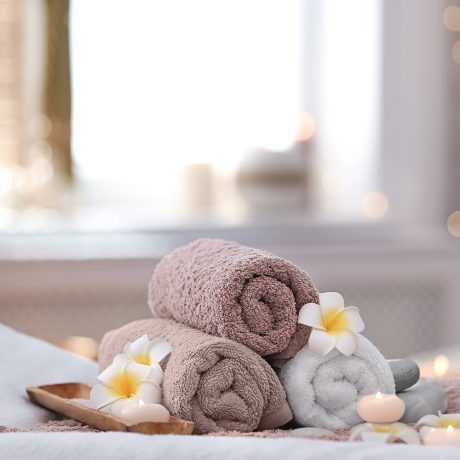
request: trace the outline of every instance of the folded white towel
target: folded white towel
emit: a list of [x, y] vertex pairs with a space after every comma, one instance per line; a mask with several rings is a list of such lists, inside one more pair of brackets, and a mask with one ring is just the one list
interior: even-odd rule
[[362, 422], [356, 411], [356, 402], [361, 396], [379, 391], [383, 393], [395, 393], [395, 386], [391, 370], [385, 359], [373, 344], [362, 336], [358, 336], [358, 347], [354, 354], [348, 357], [341, 354], [335, 350], [323, 357], [312, 354], [306, 346], [284, 365], [280, 372], [280, 379], [286, 391], [296, 422], [304, 426], [312, 426], [330, 429], [341, 429], [351, 427]]
[[29, 428], [39, 423], [46, 422], [57, 417], [51, 412], [37, 406], [29, 401], [26, 392], [26, 387], [31, 386], [75, 381], [93, 384], [99, 371], [96, 362], [82, 358], [35, 338], [20, 333], [0, 323], [0, 425], [4, 425], [17, 428]]

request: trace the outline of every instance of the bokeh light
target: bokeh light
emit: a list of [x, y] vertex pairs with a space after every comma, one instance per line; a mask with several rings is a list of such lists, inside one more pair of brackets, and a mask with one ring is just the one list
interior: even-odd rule
[[365, 195], [362, 204], [362, 208], [363, 212], [368, 218], [373, 219], [379, 219], [383, 217], [387, 214], [389, 207], [389, 203], [388, 199], [384, 193], [377, 191], [372, 191]]
[[460, 31], [460, 8], [451, 4], [450, 6], [445, 9], [443, 15], [443, 22], [446, 28], [452, 31]]
[[306, 113], [302, 113], [300, 117], [299, 129], [298, 136], [298, 141], [306, 141], [313, 137], [316, 129], [316, 124], [312, 116]]
[[448, 217], [447, 223], [447, 227], [450, 234], [455, 237], [460, 238], [460, 210], [458, 210], [454, 212]]

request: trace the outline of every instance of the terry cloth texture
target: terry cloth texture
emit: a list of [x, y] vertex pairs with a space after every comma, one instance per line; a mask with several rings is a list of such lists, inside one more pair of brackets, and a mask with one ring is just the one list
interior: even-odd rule
[[395, 393], [395, 385], [391, 370], [387, 362], [374, 345], [363, 336], [358, 336], [358, 347], [354, 354], [348, 357], [341, 354], [335, 350], [322, 357], [312, 354], [306, 346], [292, 359], [285, 364], [280, 373], [280, 379], [286, 391], [296, 422], [303, 426], [311, 426], [337, 430], [351, 427], [362, 422], [356, 411], [356, 401], [364, 395], [380, 392], [389, 394]]
[[276, 375], [266, 361], [245, 346], [227, 339], [208, 335], [171, 320], [157, 319], [149, 319], [136, 321], [108, 333], [103, 338], [99, 352], [99, 361], [101, 369], [107, 367], [128, 341], [132, 341], [147, 333], [150, 339], [163, 338], [172, 344], [172, 354], [161, 363], [164, 369], [163, 392], [163, 402], [172, 415], [196, 422], [196, 433], [206, 433], [220, 431], [233, 431], [248, 432], [257, 429], [265, 429], [276, 428], [292, 420], [292, 413], [287, 402], [285, 393]]
[[199, 239], [174, 251], [163, 258], [155, 268], [149, 287], [149, 306], [156, 316], [177, 321], [215, 336], [225, 337], [243, 344], [262, 356], [283, 352], [279, 357], [286, 358], [294, 356], [307, 342], [311, 328], [297, 324], [298, 310], [306, 303], [319, 301], [316, 287], [308, 274], [291, 263], [269, 253], [228, 241], [211, 239]]

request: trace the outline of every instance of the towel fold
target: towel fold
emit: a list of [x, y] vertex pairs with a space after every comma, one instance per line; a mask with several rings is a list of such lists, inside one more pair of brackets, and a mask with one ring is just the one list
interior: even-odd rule
[[318, 293], [309, 275], [288, 261], [263, 251], [222, 240], [200, 239], [177, 249], [162, 259], [155, 269], [149, 288], [149, 305], [156, 316], [174, 320], [215, 336], [225, 337], [243, 344], [263, 356], [282, 352], [280, 357], [287, 358], [294, 356], [307, 342], [311, 328], [297, 324], [297, 312], [305, 304], [311, 302], [318, 303]]
[[196, 422], [196, 433], [207, 433], [221, 431], [235, 431], [248, 432], [257, 429], [268, 429], [278, 427], [292, 420], [292, 413], [286, 399], [286, 395], [275, 373], [263, 359], [245, 346], [227, 339], [208, 335], [170, 320], [158, 319], [136, 321], [107, 333], [102, 340], [99, 352], [99, 361], [101, 369], [107, 367], [128, 341], [132, 341], [147, 333], [150, 339], [163, 338], [172, 344], [172, 354], [161, 363], [164, 369], [163, 392], [163, 402], [172, 415]]
[[391, 370], [388, 363], [374, 345], [363, 336], [358, 336], [358, 347], [354, 354], [348, 357], [341, 354], [335, 350], [322, 357], [313, 355], [306, 346], [292, 359], [285, 364], [280, 373], [280, 379], [286, 391], [294, 416], [295, 421], [304, 426], [315, 426], [334, 430], [348, 428], [362, 422], [356, 411], [356, 403], [363, 395], [379, 392], [390, 394], [395, 393], [395, 386]]

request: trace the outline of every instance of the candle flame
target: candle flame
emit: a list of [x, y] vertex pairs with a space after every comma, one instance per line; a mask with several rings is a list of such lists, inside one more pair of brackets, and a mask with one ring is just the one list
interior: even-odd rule
[[433, 370], [434, 374], [438, 377], [444, 376], [447, 372], [449, 368], [449, 360], [446, 356], [442, 355], [440, 355], [436, 357], [436, 358], [433, 365]]
[[447, 430], [449, 433], [453, 433], [454, 429], [452, 425], [449, 425], [447, 429]]
[[379, 390], [376, 394], [376, 398], [377, 400], [381, 400], [382, 398], [382, 394]]
[[143, 400], [141, 399], [140, 398], [138, 402], [140, 406], [144, 406], [145, 404]]

